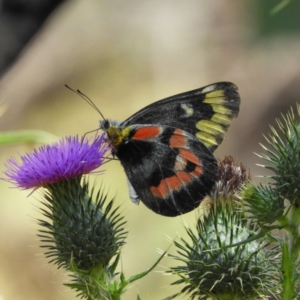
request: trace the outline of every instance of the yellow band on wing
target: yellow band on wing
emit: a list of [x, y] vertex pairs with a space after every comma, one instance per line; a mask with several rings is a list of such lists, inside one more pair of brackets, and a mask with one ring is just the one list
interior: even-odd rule
[[224, 133], [224, 128], [219, 124], [213, 121], [209, 120], [201, 120], [196, 124], [196, 128], [200, 130], [201, 131], [214, 135], [218, 135]]
[[218, 145], [218, 143], [216, 137], [212, 135], [205, 132], [202, 132], [200, 131], [196, 133], [196, 137], [203, 142], [206, 147], [211, 148], [212, 148]]

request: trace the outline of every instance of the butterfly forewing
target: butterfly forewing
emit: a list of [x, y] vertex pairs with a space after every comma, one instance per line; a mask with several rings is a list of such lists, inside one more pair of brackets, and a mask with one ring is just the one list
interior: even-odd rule
[[198, 89], [173, 96], [156, 102], [144, 108], [123, 122], [122, 126], [127, 126], [137, 124], [142, 124], [165, 125], [181, 129], [195, 136], [200, 140], [213, 152], [222, 141], [227, 130], [233, 118], [237, 116], [239, 111], [240, 99], [237, 88], [234, 84], [227, 82], [220, 82]]

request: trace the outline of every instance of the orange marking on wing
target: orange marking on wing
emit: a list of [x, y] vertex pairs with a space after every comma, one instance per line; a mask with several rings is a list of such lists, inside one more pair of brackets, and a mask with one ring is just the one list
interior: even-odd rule
[[151, 188], [150, 186], [150, 190], [153, 195], [160, 198], [166, 198], [170, 192], [171, 191], [175, 190], [179, 190], [179, 189], [182, 184], [179, 178], [175, 175], [170, 177], [162, 179], [157, 187], [152, 186]]
[[179, 129], [175, 129], [174, 133], [173, 134], [181, 135], [185, 135], [183, 130]]
[[192, 178], [191, 174], [188, 173], [183, 171], [179, 171], [174, 174], [176, 175], [161, 180], [158, 186], [156, 187], [154, 186], [150, 187], [150, 192], [156, 197], [162, 198], [166, 198], [170, 192], [170, 191], [179, 190], [183, 184], [183, 183], [187, 183], [191, 182]]
[[188, 173], [183, 171], [180, 171], [176, 172], [176, 174], [177, 176], [181, 182], [182, 183], [187, 183], [191, 182], [192, 178], [192, 176]]
[[139, 140], [144, 140], [156, 137], [157, 136], [161, 133], [161, 128], [157, 126], [149, 126], [138, 129], [135, 133], [134, 132], [133, 138]]
[[178, 190], [180, 188], [181, 184], [181, 182], [176, 175], [169, 177], [164, 180], [166, 181], [168, 188], [169, 186], [169, 190]]
[[198, 165], [199, 166], [195, 166], [197, 167], [191, 172], [189, 173], [192, 175], [196, 177], [200, 177], [198, 176], [202, 175], [203, 171], [202, 167]]
[[195, 164], [198, 165], [200, 164], [200, 160], [199, 159], [194, 153], [187, 149], [179, 149], [179, 153], [182, 157]]
[[[186, 147], [186, 137], [181, 135], [173, 134], [170, 139], [169, 144], [171, 147], [176, 148], [182, 148]], [[176, 129], [175, 132], [177, 131]]]
[[169, 191], [168, 187], [164, 179], [163, 180], [162, 179], [157, 187], [153, 186], [150, 187], [150, 191], [155, 197], [164, 198], [168, 195]]

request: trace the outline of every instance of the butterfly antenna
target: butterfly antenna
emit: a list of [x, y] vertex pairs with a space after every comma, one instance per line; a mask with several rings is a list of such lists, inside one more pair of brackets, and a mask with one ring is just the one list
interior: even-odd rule
[[65, 85], [65, 87], [77, 94], [84, 100], [94, 109], [98, 112], [103, 119], [103, 120], [107, 120], [105, 118], [99, 109], [95, 104], [89, 97], [84, 94], [79, 90], [78, 89], [76, 90], [73, 89], [67, 85]]
[[98, 132], [100, 130], [98, 127], [97, 129], [89, 131], [84, 134], [83, 139], [85, 139], [85, 137], [89, 134], [94, 132]]

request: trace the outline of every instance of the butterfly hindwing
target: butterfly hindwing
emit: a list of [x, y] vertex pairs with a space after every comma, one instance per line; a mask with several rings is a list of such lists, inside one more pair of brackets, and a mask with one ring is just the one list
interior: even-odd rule
[[156, 102], [142, 109], [120, 124], [125, 127], [136, 124], [141, 124], [164, 125], [181, 129], [195, 136], [207, 146], [213, 152], [222, 141], [225, 133], [229, 126], [233, 117], [237, 117], [239, 110], [240, 98], [236, 87], [233, 83], [225, 82], [219, 82], [205, 87], [173, 96]]
[[133, 125], [128, 127], [130, 132], [125, 142], [119, 145], [116, 154], [124, 168], [129, 181], [142, 202], [150, 209], [159, 214], [167, 216], [174, 216], [185, 213], [192, 210], [198, 206], [201, 201], [211, 189], [216, 179], [217, 173], [217, 164], [216, 159], [210, 150], [200, 141], [194, 136], [180, 129], [169, 126], [143, 125]]

